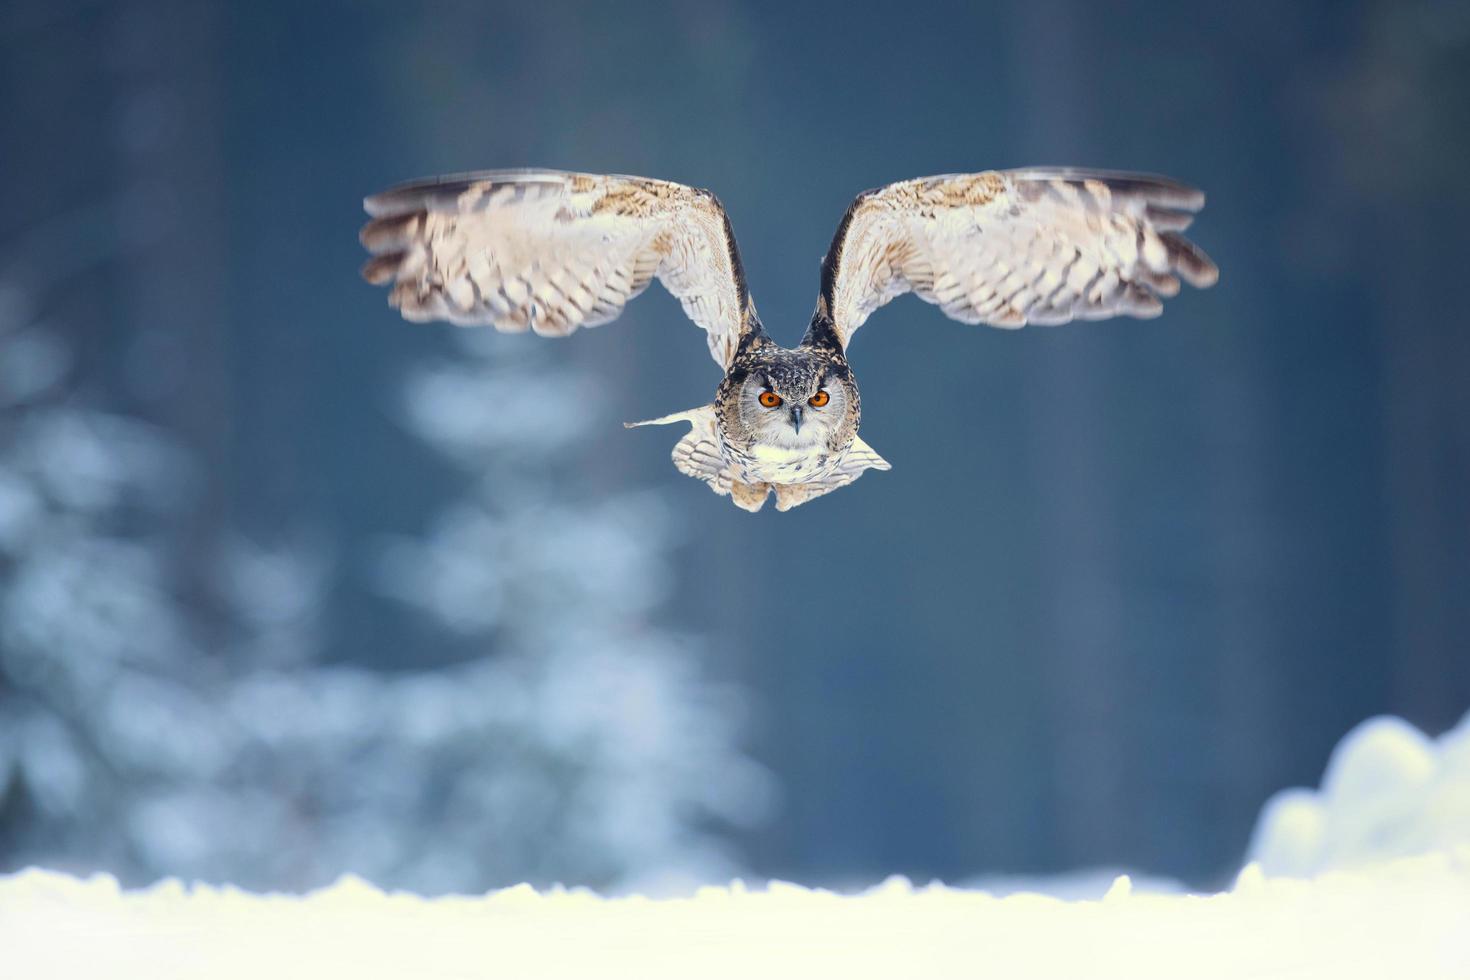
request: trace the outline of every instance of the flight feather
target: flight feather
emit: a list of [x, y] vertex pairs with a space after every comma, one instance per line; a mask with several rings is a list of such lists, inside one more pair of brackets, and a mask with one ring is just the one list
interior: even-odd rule
[[1212, 285], [1219, 274], [1207, 255], [1180, 234], [1204, 203], [1203, 193], [1164, 177], [1070, 168], [1033, 168], [930, 177], [900, 182], [859, 195], [846, 213], [823, 263], [821, 300], [844, 347], [873, 311], [910, 291], [958, 321], [1009, 327], [1121, 316], [1154, 317], [1162, 310], [1161, 299], [1177, 294], [1181, 279], [1199, 288]]
[[372, 255], [363, 268], [363, 277], [376, 284], [391, 284], [390, 302], [412, 321], [446, 320], [462, 325], [493, 325], [497, 330], [559, 336], [612, 321], [655, 277], [680, 301], [687, 316], [706, 331], [711, 355], [727, 369], [754, 315], [735, 242], [723, 207], [711, 193], [672, 182], [633, 177], [539, 170], [482, 172], [411, 183], [365, 199], [370, 219], [359, 236]]

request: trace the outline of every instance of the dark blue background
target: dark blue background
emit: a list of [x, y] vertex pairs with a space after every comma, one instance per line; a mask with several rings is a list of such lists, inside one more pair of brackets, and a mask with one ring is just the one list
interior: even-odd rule
[[[798, 339], [814, 301], [819, 257], [853, 194], [912, 175], [1052, 163], [1161, 171], [1205, 188], [1210, 201], [1191, 234], [1221, 266], [1219, 286], [1172, 300], [1161, 319], [1006, 332], [963, 326], [910, 298], [878, 313], [850, 351], [864, 391], [864, 436], [895, 468], [790, 514], [745, 515], [668, 466], [669, 431], [624, 432], [618, 423], [703, 404], [719, 378], [668, 295], [652, 290], [617, 324], [559, 343], [556, 354], [604, 373], [611, 409], [580, 467], [613, 489], [664, 485], [681, 521], [680, 590], [666, 620], [713, 643], [723, 671], [753, 692], [752, 751], [780, 777], [782, 809], [741, 843], [756, 872], [816, 882], [1122, 865], [1206, 882], [1241, 857], [1255, 812], [1272, 790], [1317, 779], [1332, 743], [1362, 717], [1389, 710], [1437, 732], [1470, 707], [1469, 333], [1461, 291], [1470, 254], [1470, 22], [1462, 4], [1415, 2], [1181, 4], [1168, 2], [554, 4], [352, 2], [10, 2], [0, 11], [0, 240], [40, 290], [76, 265], [46, 304], [81, 356], [87, 385], [170, 430], [205, 461], [206, 481], [172, 528], [180, 568], [218, 527], [314, 529], [344, 562], [327, 610], [324, 658], [391, 669], [457, 659], [457, 643], [380, 597], [354, 569], [377, 534], [416, 531], [456, 484], [454, 474], [391, 418], [395, 390], [414, 359], [449, 348], [446, 327], [407, 327], [356, 277], [361, 196], [398, 180], [440, 172], [526, 165], [647, 174], [713, 188], [729, 209], [761, 315], [778, 340]], [[104, 265], [55, 240], [115, 249]], [[124, 202], [101, 218], [86, 207], [105, 196]]]

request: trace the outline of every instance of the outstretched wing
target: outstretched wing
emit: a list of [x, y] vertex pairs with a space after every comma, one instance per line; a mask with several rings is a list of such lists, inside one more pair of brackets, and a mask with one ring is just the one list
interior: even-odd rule
[[502, 331], [526, 331], [558, 336], [611, 321], [655, 276], [680, 301], [687, 316], [706, 331], [712, 356], [726, 368], [753, 316], [738, 251], [723, 207], [711, 193], [675, 183], [634, 177], [529, 170], [480, 172], [411, 183], [365, 199], [364, 207], [372, 217], [359, 236], [373, 256], [362, 269], [363, 277], [375, 284], [393, 283], [389, 301], [410, 321], [441, 319], [464, 325], [489, 324]]
[[1035, 168], [922, 178], [893, 184], [860, 195], [847, 211], [823, 263], [821, 300], [844, 347], [873, 311], [900, 295], [911, 291], [959, 321], [1009, 327], [1125, 315], [1150, 318], [1162, 312], [1161, 298], [1177, 294], [1181, 279], [1201, 289], [1214, 284], [1219, 274], [1211, 259], [1181, 234], [1205, 201], [1202, 192], [1163, 177], [1066, 168]]

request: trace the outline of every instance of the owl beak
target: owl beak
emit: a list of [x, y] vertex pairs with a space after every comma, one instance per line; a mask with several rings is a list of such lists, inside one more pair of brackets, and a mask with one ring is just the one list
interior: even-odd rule
[[801, 407], [793, 406], [790, 412], [792, 425], [795, 433], [799, 434], [802, 422], [803, 411]]

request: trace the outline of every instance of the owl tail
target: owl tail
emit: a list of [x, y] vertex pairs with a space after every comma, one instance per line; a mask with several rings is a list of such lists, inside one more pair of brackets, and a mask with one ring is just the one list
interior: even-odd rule
[[769, 492], [769, 485], [753, 487], [735, 479], [724, 459], [718, 434], [715, 409], [712, 404], [646, 421], [625, 423], [626, 428], [687, 422], [691, 425], [691, 431], [677, 442], [672, 452], [673, 465], [682, 473], [706, 482], [716, 494], [731, 496], [736, 505], [751, 512], [760, 510]]

